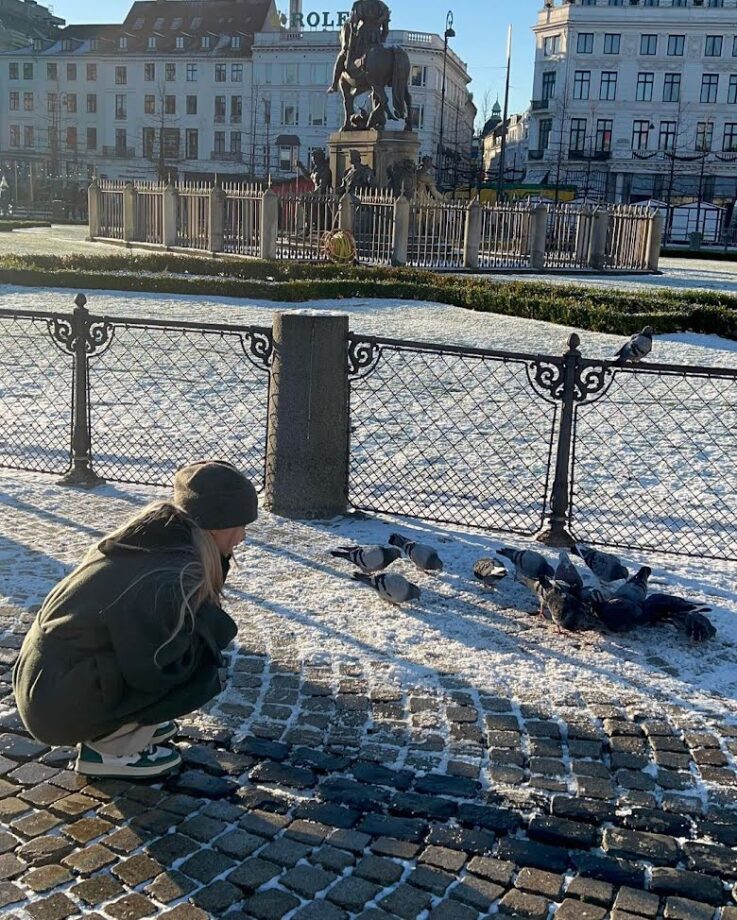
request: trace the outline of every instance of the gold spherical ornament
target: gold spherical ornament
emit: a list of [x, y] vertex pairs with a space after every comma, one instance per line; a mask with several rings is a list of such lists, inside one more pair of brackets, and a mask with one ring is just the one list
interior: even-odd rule
[[341, 264], [349, 264], [355, 261], [356, 255], [356, 244], [355, 239], [350, 231], [340, 229], [329, 231], [324, 234], [322, 240], [322, 248], [323, 252], [329, 260]]

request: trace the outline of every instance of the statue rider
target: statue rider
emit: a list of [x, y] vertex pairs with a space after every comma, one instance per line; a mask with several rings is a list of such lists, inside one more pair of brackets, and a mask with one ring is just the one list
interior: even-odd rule
[[354, 0], [350, 16], [342, 25], [340, 35], [341, 49], [334, 66], [333, 80], [328, 92], [337, 92], [342, 73], [350, 73], [354, 62], [364, 57], [372, 46], [385, 44], [389, 30], [390, 10], [383, 0]]

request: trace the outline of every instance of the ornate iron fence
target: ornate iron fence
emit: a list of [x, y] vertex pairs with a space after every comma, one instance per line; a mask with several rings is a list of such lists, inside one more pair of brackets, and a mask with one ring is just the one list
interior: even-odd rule
[[522, 533], [535, 533], [543, 524], [558, 403], [542, 397], [535, 372], [536, 356], [350, 335], [348, 357], [351, 386], [351, 437], [349, 499], [355, 507], [381, 512], [411, 515], [426, 519]]
[[352, 428], [348, 496], [356, 508], [531, 535], [559, 544], [581, 542], [679, 554], [737, 560], [737, 369], [652, 364], [628, 365], [583, 359], [574, 334], [563, 357], [473, 349], [350, 335], [348, 349]]
[[210, 185], [203, 183], [183, 182], [177, 185], [177, 208], [176, 241], [177, 246], [204, 250], [208, 250], [211, 236], [210, 229]]
[[356, 202], [353, 223], [353, 231], [356, 243], [358, 261], [390, 266], [393, 261], [394, 227], [394, 197], [387, 192], [362, 190]]
[[243, 185], [239, 184], [223, 184], [225, 196], [224, 241], [223, 247], [225, 252], [257, 257], [260, 255], [260, 241], [263, 187], [258, 184]]
[[528, 203], [505, 205], [483, 206], [481, 210], [481, 227], [479, 251], [479, 269], [510, 268], [530, 268], [532, 222], [535, 207]]
[[465, 203], [427, 201], [420, 199], [410, 202], [410, 221], [407, 248], [407, 264], [412, 266], [430, 268], [459, 269], [464, 267], [464, 238], [467, 209]]
[[331, 194], [313, 194], [280, 196], [276, 252], [277, 258], [304, 261], [319, 261], [328, 259], [322, 244], [325, 233], [336, 228], [338, 219], [338, 198]]
[[164, 184], [157, 182], [150, 182], [140, 181], [136, 188], [137, 195], [136, 210], [136, 238], [150, 244], [163, 244], [163, 198]]
[[72, 315], [0, 311], [3, 333], [0, 346], [1, 389], [0, 466], [66, 474], [68, 482], [97, 482], [100, 476], [114, 481], [153, 484], [167, 483], [179, 464], [198, 457], [217, 456], [235, 463], [258, 483], [263, 485], [269, 374], [273, 341], [270, 328], [103, 317], [89, 314], [82, 294]]
[[123, 206], [123, 195], [125, 184], [118, 180], [99, 180], [100, 194], [99, 237], [106, 239], [122, 240], [124, 233]]

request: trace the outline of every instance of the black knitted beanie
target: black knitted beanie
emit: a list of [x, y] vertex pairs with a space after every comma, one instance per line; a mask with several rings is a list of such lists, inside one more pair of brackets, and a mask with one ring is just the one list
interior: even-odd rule
[[202, 529], [211, 530], [227, 529], [254, 522], [258, 515], [258, 500], [256, 491], [251, 481], [228, 462], [215, 460], [191, 463], [177, 470], [174, 477], [174, 503], [183, 509]]

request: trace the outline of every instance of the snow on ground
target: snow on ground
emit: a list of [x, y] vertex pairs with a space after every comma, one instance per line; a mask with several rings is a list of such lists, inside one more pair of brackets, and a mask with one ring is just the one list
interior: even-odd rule
[[[734, 664], [737, 641], [737, 598], [734, 593], [735, 565], [632, 554], [623, 556], [631, 567], [647, 561], [654, 567], [654, 590], [669, 590], [712, 605], [717, 638], [699, 647], [668, 626], [646, 629], [640, 634], [611, 635], [592, 632], [563, 636], [531, 614], [536, 607], [532, 594], [509, 576], [493, 592], [482, 588], [472, 575], [473, 562], [503, 545], [525, 543], [412, 520], [353, 515], [327, 522], [294, 522], [264, 513], [250, 529], [228, 582], [225, 605], [237, 621], [243, 642], [255, 632], [272, 652], [286, 645], [297, 648], [303, 660], [374, 661], [385, 664], [387, 676], [405, 685], [438, 686], [441, 675], [454, 674], [471, 687], [528, 700], [574, 705], [578, 694], [642, 700], [643, 706], [687, 705], [710, 719], [737, 718], [737, 674]], [[164, 496], [166, 490], [111, 484], [91, 492], [60, 488], [47, 476], [0, 472], [0, 605], [34, 606], [102, 530], [114, 527], [147, 501]], [[351, 565], [329, 556], [329, 548], [351, 541], [383, 543], [394, 529], [436, 545], [444, 561], [445, 573], [435, 578], [424, 575], [402, 560], [394, 566], [421, 586], [421, 600], [399, 609], [385, 604], [371, 590], [350, 580]], [[553, 562], [555, 551], [544, 549]]]
[[[737, 262], [715, 262], [706, 258], [702, 259], [662, 258], [660, 262], [661, 275], [619, 275], [601, 276], [582, 274], [485, 273], [483, 277], [503, 280], [542, 281], [564, 284], [581, 284], [599, 287], [615, 287], [627, 289], [651, 288], [700, 289], [737, 293]], [[124, 253], [137, 251], [107, 244], [86, 242], [87, 227], [57, 225], [50, 228], [37, 228], [0, 235], [0, 254], [43, 254], [54, 253], [59, 255], [107, 253]]]

